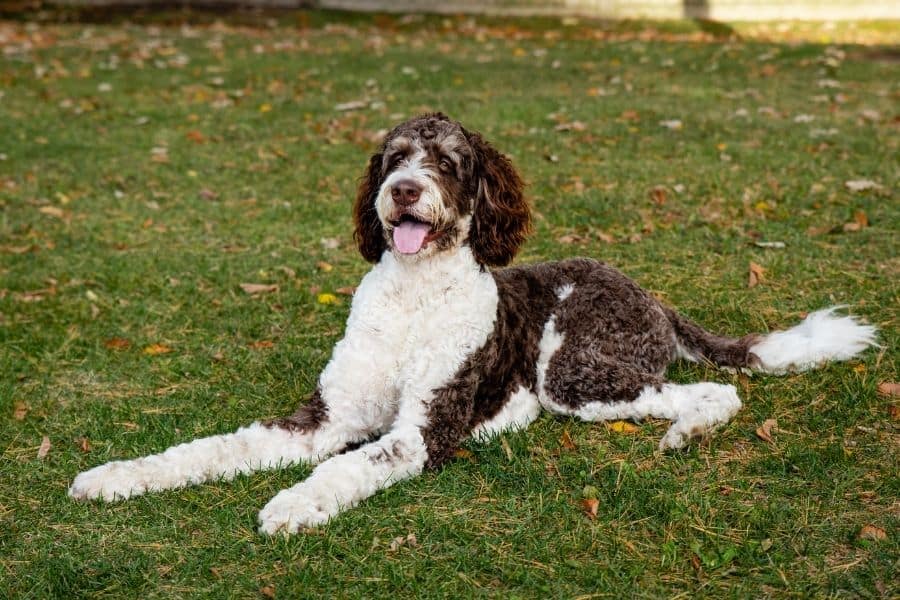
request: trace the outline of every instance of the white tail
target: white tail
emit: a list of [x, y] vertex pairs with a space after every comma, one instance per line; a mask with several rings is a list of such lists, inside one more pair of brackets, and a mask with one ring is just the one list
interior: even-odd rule
[[833, 313], [841, 306], [836, 306], [809, 314], [806, 319], [796, 326], [784, 331], [777, 331], [764, 336], [759, 342], [750, 347], [750, 351], [759, 358], [759, 363], [755, 368], [766, 373], [779, 374], [806, 371], [827, 362], [848, 360], [871, 346], [877, 346], [877, 330], [876, 326], [860, 324], [853, 316], [838, 316]]

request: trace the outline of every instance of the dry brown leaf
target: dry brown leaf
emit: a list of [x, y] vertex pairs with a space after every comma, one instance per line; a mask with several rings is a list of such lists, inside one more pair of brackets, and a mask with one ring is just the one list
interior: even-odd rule
[[277, 292], [280, 287], [276, 284], [240, 283], [240, 287], [246, 294], [254, 295]]
[[347, 286], [343, 287], [340, 287], [335, 290], [338, 294], [349, 296], [353, 296], [357, 288], [354, 286]]
[[143, 349], [143, 353], [149, 355], [158, 355], [170, 353], [172, 349], [166, 345], [156, 343], [158, 344], [152, 344], [147, 346]]
[[900, 383], [884, 381], [878, 384], [877, 389], [878, 393], [884, 396], [889, 397], [900, 397]]
[[206, 139], [204, 135], [201, 131], [197, 130], [190, 130], [185, 135], [186, 139], [195, 143], [200, 144], [205, 143]]
[[130, 347], [131, 344], [129, 340], [119, 337], [114, 337], [104, 341], [104, 345], [107, 349], [116, 350], [124, 350]]
[[275, 587], [272, 585], [267, 585], [260, 588], [259, 591], [260, 594], [268, 598], [275, 598], [276, 596], [275, 591]]
[[208, 188], [202, 188], [198, 193], [199, 197], [204, 200], [210, 201], [215, 200], [219, 197], [218, 193]]
[[587, 127], [583, 122], [579, 121], [571, 121], [573, 122], [561, 123], [553, 128], [557, 131], [584, 131]]
[[662, 205], [665, 204], [667, 197], [667, 191], [664, 186], [658, 185], [653, 188], [650, 193], [650, 196], [653, 202], [658, 205]]
[[63, 219], [65, 216], [65, 211], [55, 206], [42, 206], [39, 210], [40, 213], [53, 217]]
[[583, 498], [581, 502], [582, 509], [588, 517], [592, 520], [596, 518], [599, 506], [599, 500], [595, 498]]
[[37, 453], [37, 458], [41, 459], [45, 458], [48, 454], [51, 448], [51, 443], [49, 437], [45, 435], [43, 437]]
[[756, 435], [763, 440], [769, 443], [774, 443], [772, 436], [772, 431], [777, 429], [777, 420], [773, 419], [768, 419], [763, 422], [763, 424], [756, 429]]
[[290, 279], [296, 279], [296, 271], [289, 267], [284, 265], [277, 267], [277, 271], [278, 270], [282, 272]]
[[389, 545], [389, 551], [395, 552], [402, 546], [406, 545], [413, 548], [418, 546], [417, 538], [414, 533], [411, 533], [406, 536], [398, 536], [392, 539]]
[[578, 234], [568, 234], [558, 237], [557, 241], [563, 244], [583, 243], [589, 240], [585, 237]]
[[887, 538], [887, 534], [885, 530], [879, 527], [870, 524], [866, 524], [861, 529], [857, 537], [862, 540], [868, 540], [879, 541]]
[[749, 265], [748, 287], [752, 289], [764, 281], [764, 277], [765, 269], [759, 265], [751, 261]]
[[22, 401], [17, 401], [14, 403], [13, 418], [17, 421], [21, 421], [25, 419], [29, 410], [28, 406]]
[[560, 442], [563, 447], [568, 450], [576, 450], [577, 446], [572, 439], [567, 429], [562, 432], [563, 433], [560, 439]]
[[261, 340], [248, 343], [248, 347], [252, 349], [266, 349], [274, 347], [274, 342], [267, 340]]
[[78, 438], [78, 446], [81, 451], [85, 453], [91, 451], [91, 445], [89, 439], [85, 437], [80, 437], [82, 438]]
[[316, 263], [316, 265], [318, 269], [324, 272], [330, 272], [332, 271], [334, 267], [329, 263], [325, 261], [320, 261]]
[[616, 240], [614, 236], [603, 231], [598, 231], [594, 233], [598, 239], [602, 242], [608, 244], [614, 244]]

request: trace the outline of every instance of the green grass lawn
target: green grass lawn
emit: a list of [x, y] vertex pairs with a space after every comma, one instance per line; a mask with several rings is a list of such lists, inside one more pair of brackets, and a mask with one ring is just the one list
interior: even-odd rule
[[[821, 44], [815, 36], [715, 41], [686, 23], [660, 27], [458, 18], [408, 19], [312, 13], [254, 25], [50, 24], [0, 23], [0, 597], [462, 597], [725, 596], [894, 597], [898, 596], [898, 406], [876, 387], [898, 379], [898, 56], [889, 46]], [[517, 260], [526, 262], [582, 255], [609, 261], [707, 328], [734, 335], [789, 326], [813, 309], [840, 303], [882, 329], [883, 346], [854, 361], [784, 378], [732, 375], [701, 365], [675, 365], [672, 380], [734, 382], [746, 403], [741, 413], [708, 444], [661, 456], [655, 449], [666, 423], [650, 421], [630, 430], [542, 416], [529, 430], [475, 445], [444, 469], [385, 490], [322, 528], [286, 539], [257, 535], [256, 512], [277, 492], [310, 474], [303, 465], [107, 505], [70, 501], [65, 492], [76, 473], [112, 459], [131, 458], [289, 411], [311, 391], [347, 316], [351, 287], [367, 269], [351, 243], [349, 210], [357, 180], [384, 129], [425, 110], [443, 110], [493, 141], [522, 170], [536, 214], [536, 231]], [[247, 295], [241, 283], [276, 284], [277, 292]], [[766, 419], [778, 420], [770, 443], [755, 433]], [[600, 500], [595, 519], [581, 509], [585, 493]], [[898, 39], [893, 24], [874, 27], [875, 39]], [[762, 283], [748, 287], [750, 263], [764, 268]]]

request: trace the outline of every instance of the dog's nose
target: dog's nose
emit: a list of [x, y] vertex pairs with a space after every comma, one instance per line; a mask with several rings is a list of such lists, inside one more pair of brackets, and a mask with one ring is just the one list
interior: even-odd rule
[[391, 197], [398, 205], [405, 206], [411, 205], [418, 201], [421, 194], [422, 188], [415, 182], [411, 180], [400, 180], [393, 185], [391, 189]]

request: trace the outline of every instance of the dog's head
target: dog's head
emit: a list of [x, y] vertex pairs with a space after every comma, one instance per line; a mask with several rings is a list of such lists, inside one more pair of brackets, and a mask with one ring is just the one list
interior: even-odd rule
[[501, 266], [511, 261], [530, 229], [530, 210], [523, 197], [521, 180], [508, 158], [497, 151], [477, 133], [467, 131], [457, 122], [440, 113], [414, 118], [395, 127], [386, 137], [379, 152], [372, 156], [358, 191], [354, 207], [355, 237], [361, 253], [368, 261], [377, 262], [385, 250], [414, 259], [425, 258], [441, 252], [454, 251], [463, 245], [469, 245], [476, 260], [482, 265]]

